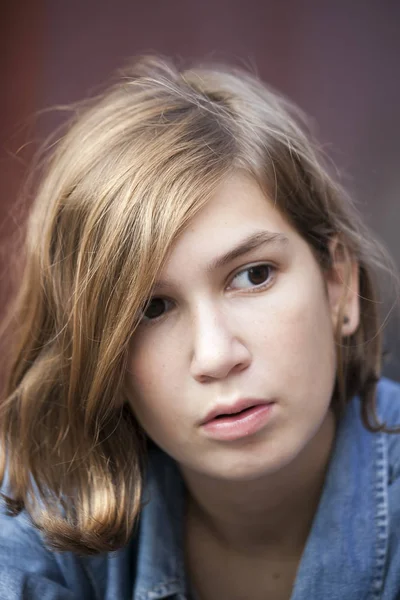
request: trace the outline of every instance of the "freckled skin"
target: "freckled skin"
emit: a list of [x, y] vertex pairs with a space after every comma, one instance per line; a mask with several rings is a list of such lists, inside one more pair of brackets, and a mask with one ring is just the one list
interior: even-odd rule
[[[332, 282], [326, 282], [308, 245], [287, 222], [254, 182], [242, 175], [235, 175], [224, 182], [210, 202], [197, 215], [176, 241], [159, 279], [169, 282], [163, 293], [169, 300], [168, 309], [160, 319], [142, 324], [132, 339], [128, 376], [132, 407], [139, 421], [150, 437], [188, 472], [222, 480], [247, 481], [276, 473], [291, 463], [314, 438], [327, 419], [334, 381], [336, 365], [333, 331], [335, 317], [330, 301], [337, 293]], [[276, 401], [268, 425], [256, 434], [230, 443], [217, 442], [205, 436], [199, 423], [216, 404], [249, 397]], [[289, 240], [284, 246], [262, 246], [213, 271], [206, 269], [209, 263], [238, 244], [250, 233], [261, 230], [285, 234]], [[235, 273], [254, 264], [273, 264], [276, 269], [265, 289], [241, 287], [247, 276], [243, 274], [232, 284]]]

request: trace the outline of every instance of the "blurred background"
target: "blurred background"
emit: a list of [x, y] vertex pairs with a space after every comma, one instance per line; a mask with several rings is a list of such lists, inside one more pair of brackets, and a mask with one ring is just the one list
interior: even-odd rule
[[[1, 257], [0, 312], [7, 298], [9, 261], [6, 242], [18, 226], [12, 212], [33, 155], [39, 144], [62, 121], [63, 113], [47, 112], [38, 118], [39, 111], [58, 105], [68, 104], [86, 96], [132, 56], [141, 53], [159, 53], [180, 59], [212, 59], [247, 66], [294, 101], [313, 118], [320, 141], [343, 175], [343, 181], [355, 198], [367, 222], [386, 245], [400, 268], [400, 112], [399, 108], [400, 92], [399, 61], [400, 57], [400, 2], [396, 0], [162, 0], [24, 0], [17, 2], [2, 0], [0, 11], [0, 239], [3, 250]], [[386, 347], [390, 353], [384, 370], [387, 375], [400, 380], [399, 324], [391, 319], [386, 332]]]

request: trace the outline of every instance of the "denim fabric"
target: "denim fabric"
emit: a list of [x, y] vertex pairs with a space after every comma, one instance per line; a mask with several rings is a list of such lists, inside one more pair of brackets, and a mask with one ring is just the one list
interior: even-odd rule
[[[359, 402], [356, 397], [349, 405], [340, 424], [321, 499], [299, 567], [291, 600], [323, 599], [328, 600], [395, 600], [400, 598], [400, 436], [368, 432], [361, 423]], [[47, 550], [24, 512], [14, 519], [0, 514], [0, 600], [71, 600], [75, 599], [96, 600], [187, 600], [191, 597], [185, 575], [183, 551], [183, 517], [185, 501], [184, 485], [174, 461], [155, 448], [150, 455], [148, 477], [140, 523], [129, 544], [118, 552], [90, 557], [80, 557], [71, 553], [55, 553]], [[382, 378], [378, 387], [378, 415], [389, 425], [400, 424], [400, 385]]]

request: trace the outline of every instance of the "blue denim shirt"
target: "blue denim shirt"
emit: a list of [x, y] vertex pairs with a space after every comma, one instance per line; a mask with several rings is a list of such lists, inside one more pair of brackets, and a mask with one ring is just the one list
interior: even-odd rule
[[[393, 600], [400, 598], [400, 436], [368, 432], [361, 423], [359, 402], [356, 397], [349, 405], [340, 424], [321, 499], [298, 570], [291, 600], [323, 599], [328, 600]], [[80, 557], [71, 553], [53, 553], [46, 548], [24, 512], [14, 518], [0, 515], [0, 600], [61, 600], [83, 599], [88, 600], [159, 600], [163, 599], [186, 600], [190, 598], [184, 567], [183, 542], [184, 485], [174, 462], [158, 449], [151, 453], [147, 484], [139, 527], [126, 547], [116, 552], [92, 557]], [[387, 380], [381, 380], [378, 387], [378, 407], [380, 418], [392, 425], [400, 424], [400, 385]]]

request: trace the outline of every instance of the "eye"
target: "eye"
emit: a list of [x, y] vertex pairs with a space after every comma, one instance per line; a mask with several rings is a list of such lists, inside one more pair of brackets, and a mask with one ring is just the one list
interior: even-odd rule
[[230, 289], [240, 289], [263, 288], [269, 284], [273, 276], [274, 270], [275, 270], [273, 266], [268, 264], [259, 264], [248, 268], [241, 271], [235, 275], [230, 285]]
[[157, 319], [161, 317], [171, 308], [172, 302], [164, 298], [160, 297], [154, 297], [147, 303], [143, 312], [142, 321], [152, 321]]

